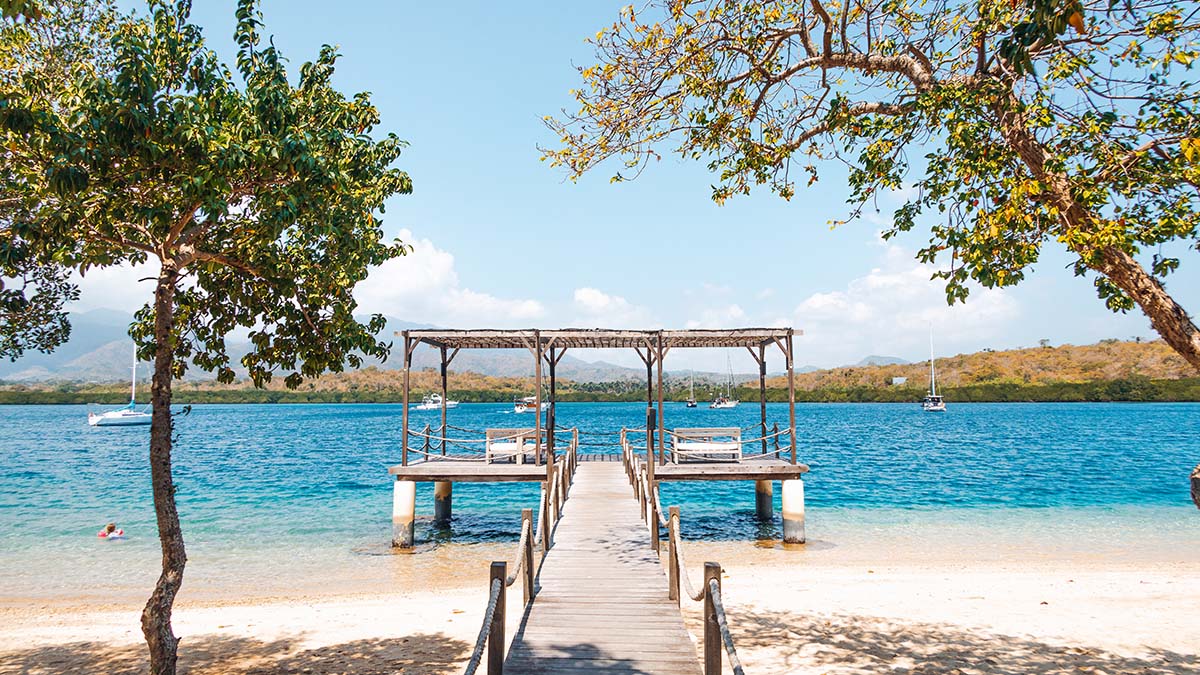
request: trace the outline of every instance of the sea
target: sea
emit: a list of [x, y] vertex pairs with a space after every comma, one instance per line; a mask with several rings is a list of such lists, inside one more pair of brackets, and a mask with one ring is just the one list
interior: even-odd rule
[[[1200, 459], [1200, 404], [951, 404], [947, 413], [923, 413], [916, 404], [797, 404], [798, 459], [812, 469], [805, 477], [808, 543], [797, 552], [816, 564], [927, 559], [1020, 561], [1055, 557], [1125, 564], [1200, 559], [1200, 513], [1190, 500], [1188, 474]], [[432, 485], [418, 484], [417, 549], [399, 553], [390, 547], [392, 486], [386, 468], [400, 462], [401, 406], [392, 404], [224, 405], [177, 406], [173, 475], [190, 559], [184, 597], [207, 598], [358, 592], [409, 585], [432, 587], [487, 573], [480, 561], [506, 556], [518, 537], [520, 509], [538, 506], [537, 484], [455, 484], [450, 527], [434, 526]], [[148, 466], [148, 427], [88, 427], [85, 406], [2, 406], [0, 430], [0, 577], [7, 581], [0, 603], [86, 602], [90, 597], [143, 599], [160, 563]], [[774, 521], [754, 517], [754, 484], [747, 482], [663, 483], [662, 502], [681, 507], [684, 537], [699, 546], [780, 548], [779, 488]], [[557, 406], [558, 425], [579, 428], [583, 453], [618, 453], [618, 430], [643, 426], [646, 406], [634, 403], [564, 403]], [[722, 411], [665, 404], [666, 427], [755, 426], [760, 422], [757, 403]], [[449, 411], [449, 424], [464, 429], [529, 426], [533, 416], [513, 414], [511, 404], [463, 404]], [[127, 538], [109, 543], [95, 535], [108, 522], [117, 522]], [[768, 424], [786, 428], [787, 405], [768, 404]], [[439, 412], [412, 412], [413, 428], [438, 424]]]

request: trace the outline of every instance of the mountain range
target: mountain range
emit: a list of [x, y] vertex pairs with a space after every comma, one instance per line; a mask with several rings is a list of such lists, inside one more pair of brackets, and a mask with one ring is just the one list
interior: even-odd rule
[[[0, 382], [86, 382], [101, 383], [127, 380], [130, 372], [132, 344], [127, 332], [133, 315], [113, 310], [97, 309], [71, 314], [72, 331], [70, 340], [49, 354], [31, 352], [14, 362], [0, 361]], [[472, 372], [495, 377], [530, 377], [533, 371], [530, 354], [513, 350], [463, 350], [454, 359], [451, 369], [458, 372]], [[587, 361], [567, 353], [556, 367], [560, 377], [578, 382], [640, 381], [646, 376], [643, 369], [626, 367], [601, 360]], [[412, 323], [390, 317], [380, 339], [394, 341], [394, 333], [401, 330], [435, 328], [431, 325]], [[421, 347], [413, 355], [413, 369], [436, 369], [439, 364], [437, 351]], [[907, 362], [898, 358], [872, 355], [856, 365], [902, 364]], [[694, 375], [698, 381], [722, 382], [727, 378], [726, 373], [697, 371]], [[238, 354], [246, 347], [247, 340], [229, 339], [230, 354]], [[213, 379], [210, 374], [192, 369], [186, 379], [197, 380]], [[378, 367], [386, 369], [398, 369], [401, 360], [394, 356]], [[148, 363], [139, 366], [139, 380], [149, 380]], [[814, 365], [797, 368], [798, 374], [818, 370]], [[734, 374], [737, 380], [755, 379], [756, 374]], [[673, 371], [673, 376], [690, 375], [689, 371]]]

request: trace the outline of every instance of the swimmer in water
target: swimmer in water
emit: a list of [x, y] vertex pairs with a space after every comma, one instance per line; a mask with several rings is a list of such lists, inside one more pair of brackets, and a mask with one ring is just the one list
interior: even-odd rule
[[120, 539], [124, 538], [124, 533], [123, 529], [118, 529], [115, 523], [108, 523], [97, 535], [99, 538], [112, 540], [115, 539]]

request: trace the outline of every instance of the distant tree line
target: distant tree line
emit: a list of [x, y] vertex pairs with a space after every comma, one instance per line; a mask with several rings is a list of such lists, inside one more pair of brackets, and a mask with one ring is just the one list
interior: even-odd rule
[[[1200, 402], [1200, 378], [1174, 379], [1155, 379], [1133, 376], [1114, 380], [1079, 383], [1064, 382], [1041, 384], [999, 383], [976, 384], [944, 388], [942, 392], [950, 402]], [[303, 390], [247, 388], [234, 389], [199, 389], [178, 391], [177, 403], [400, 403], [404, 399], [400, 389]], [[0, 404], [121, 404], [128, 400], [124, 388], [63, 384], [50, 389], [9, 385], [0, 391]], [[918, 401], [926, 393], [922, 387], [855, 387], [796, 390], [797, 402], [831, 403], [856, 402], [909, 403]], [[594, 383], [558, 392], [559, 402], [645, 402], [645, 387], [629, 382]], [[450, 389], [451, 399], [466, 403], [511, 401], [514, 395], [512, 389], [484, 389], [460, 390]], [[737, 387], [734, 395], [745, 404], [759, 401], [758, 387]], [[672, 402], [686, 400], [687, 387], [674, 387], [664, 391], [664, 399]], [[768, 402], [787, 402], [786, 389], [768, 388]], [[409, 401], [418, 402], [424, 392], [414, 390]]]

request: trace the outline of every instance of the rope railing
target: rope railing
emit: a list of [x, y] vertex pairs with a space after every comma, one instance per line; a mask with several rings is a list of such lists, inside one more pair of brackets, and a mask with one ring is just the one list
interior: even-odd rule
[[708, 583], [707, 590], [714, 612], [716, 622], [734, 675], [744, 675], [744, 670], [737, 653], [729, 627], [722, 600], [720, 583], [719, 579], [711, 579]]
[[[791, 432], [787, 429], [783, 429], [778, 431], [758, 437], [747, 439], [739, 439], [735, 441], [731, 438], [729, 442], [736, 442], [742, 445], [759, 442], [776, 438]], [[695, 434], [690, 434], [686, 432], [678, 433], [675, 430], [665, 429], [661, 432], [674, 438], [685, 439], [694, 438]], [[750, 427], [750, 429], [756, 428], [760, 425], [755, 425], [754, 427]]]
[[664, 517], [657, 485], [649, 485], [645, 463], [636, 454], [631, 444], [626, 441], [622, 447], [622, 457], [635, 497], [639, 502], [643, 517], [647, 522], [653, 548], [659, 550], [657, 539], [659, 525], [667, 527], [668, 553], [666, 559], [668, 578], [668, 596], [678, 603], [684, 594], [693, 601], [704, 603], [704, 675], [720, 675], [722, 671], [722, 650], [726, 655], [734, 675], [745, 675], [730, 629], [722, 599], [720, 579], [721, 569], [719, 564], [710, 562], [704, 564], [704, 584], [698, 587], [693, 582], [689, 573], [682, 542], [680, 509], [676, 505], [667, 509], [668, 516]]
[[[492, 631], [496, 611], [503, 593], [504, 585], [501, 579], [493, 578], [490, 587], [489, 600], [485, 612], [484, 619], [469, 661], [464, 671], [464, 675], [474, 675], [480, 665], [489, 636]], [[489, 664], [489, 673], [492, 671]]]
[[542, 544], [543, 557], [553, 543], [551, 534], [561, 515], [563, 503], [567, 499], [574, 472], [577, 467], [577, 444], [573, 439], [560, 463], [556, 464], [552, 475], [539, 500], [537, 525], [535, 526], [532, 509], [523, 509], [521, 533], [517, 546], [517, 560], [510, 575], [507, 561], [498, 561], [491, 564], [488, 602], [481, 627], [463, 675], [475, 675], [487, 652], [487, 675], [502, 675], [506, 642], [505, 636], [506, 588], [514, 584], [518, 578], [523, 578], [524, 604], [528, 605], [534, 597], [535, 576], [533, 552], [535, 544]]

